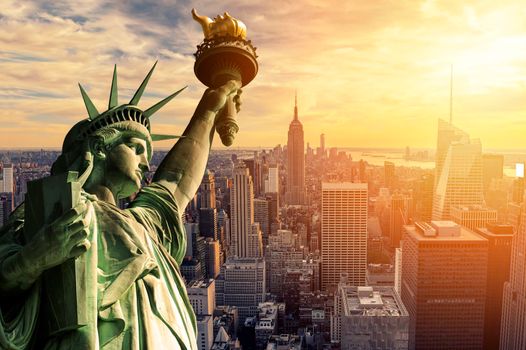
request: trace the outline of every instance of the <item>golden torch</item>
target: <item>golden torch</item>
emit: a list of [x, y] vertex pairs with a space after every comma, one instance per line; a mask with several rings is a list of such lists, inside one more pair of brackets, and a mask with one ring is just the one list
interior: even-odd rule
[[[240, 21], [230, 16], [227, 12], [212, 19], [208, 17], [198, 15], [194, 8], [192, 14], [194, 19], [201, 24], [204, 35], [204, 41], [197, 48], [194, 70], [196, 76], [206, 86], [213, 89], [218, 88], [230, 80], [239, 80], [243, 87], [252, 81], [258, 72], [256, 49], [246, 37], [246, 26]], [[232, 95], [228, 99], [216, 126], [222, 142], [226, 146], [231, 146], [239, 128], [236, 121], [236, 109]]]

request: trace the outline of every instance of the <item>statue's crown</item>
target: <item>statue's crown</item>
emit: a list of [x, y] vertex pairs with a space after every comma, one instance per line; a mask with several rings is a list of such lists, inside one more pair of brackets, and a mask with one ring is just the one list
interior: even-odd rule
[[[95, 106], [87, 94], [83, 87], [79, 84], [80, 89], [89, 117], [83, 128], [78, 134], [78, 139], [85, 139], [100, 129], [121, 122], [129, 121], [138, 123], [144, 126], [150, 133], [150, 117], [187, 87], [184, 87], [147, 109], [143, 111], [136, 106], [141, 98], [151, 76], [156, 66], [157, 61], [153, 66], [128, 104], [118, 105], [117, 68], [115, 64], [110, 94], [108, 108], [105, 112], [99, 113]], [[180, 136], [151, 134], [153, 141], [177, 138]]]

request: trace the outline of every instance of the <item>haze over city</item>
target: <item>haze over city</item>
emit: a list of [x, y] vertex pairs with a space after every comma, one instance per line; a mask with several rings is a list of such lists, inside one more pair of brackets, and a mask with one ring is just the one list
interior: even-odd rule
[[[259, 75], [243, 92], [244, 102], [239, 119], [240, 131], [235, 142], [238, 147], [271, 147], [282, 142], [293, 112], [295, 89], [298, 93], [299, 112], [304, 125], [305, 141], [317, 146], [320, 131], [327, 134], [327, 146], [402, 147], [435, 147], [437, 118], [449, 119], [450, 68], [453, 64], [453, 118], [455, 125], [470, 131], [471, 136], [483, 140], [483, 148], [523, 148], [525, 87], [526, 11], [521, 1], [478, 2], [428, 1], [417, 2], [304, 1], [292, 3], [273, 1], [260, 2], [161, 1], [114, 3], [105, 1], [55, 2], [50, 3], [5, 1], [0, 10], [0, 20], [3, 30], [0, 34], [0, 76], [3, 83], [0, 89], [0, 136], [0, 148], [60, 147], [65, 134], [74, 123], [87, 116], [76, 82], [83, 85], [100, 111], [106, 109], [113, 65], [118, 64], [120, 103], [129, 99], [155, 61], [159, 63], [140, 106], [144, 109], [187, 84], [189, 88], [157, 114], [153, 123], [153, 132], [181, 134], [205, 88], [193, 75], [194, 48], [202, 41], [202, 29], [191, 18], [190, 11], [194, 7], [202, 14], [212, 17], [225, 11], [244, 21], [259, 56]], [[170, 143], [160, 143], [156, 147], [168, 147]], [[223, 147], [217, 139], [214, 146]]]

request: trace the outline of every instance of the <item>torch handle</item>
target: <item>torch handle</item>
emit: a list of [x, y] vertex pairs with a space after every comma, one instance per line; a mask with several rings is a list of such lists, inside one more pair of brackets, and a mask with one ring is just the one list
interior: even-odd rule
[[228, 96], [224, 107], [219, 113], [218, 119], [216, 125], [216, 129], [220, 136], [223, 145], [227, 146], [231, 146], [237, 133], [239, 129], [238, 125], [236, 121], [237, 116], [237, 112], [235, 104], [233, 100], [234, 96]]

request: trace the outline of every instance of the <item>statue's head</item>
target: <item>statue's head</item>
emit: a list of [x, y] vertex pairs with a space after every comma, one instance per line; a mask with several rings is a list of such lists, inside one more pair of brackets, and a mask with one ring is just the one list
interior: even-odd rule
[[137, 106], [155, 66], [154, 65], [128, 104], [118, 105], [117, 96], [117, 83], [116, 66], [114, 71], [108, 109], [104, 113], [99, 113], [83, 88], [79, 85], [89, 117], [79, 122], [72, 127], [64, 139], [61, 155], [53, 165], [52, 170], [53, 174], [69, 171], [76, 171], [80, 174], [84, 174], [83, 181], [104, 185], [110, 188], [117, 198], [127, 197], [139, 189], [142, 177], [149, 168], [149, 164], [152, 154], [152, 141], [170, 139], [179, 137], [170, 135], [158, 135], [150, 133], [150, 116], [152, 115], [183, 90], [184, 88], [169, 96], [146, 110], [141, 110]]

